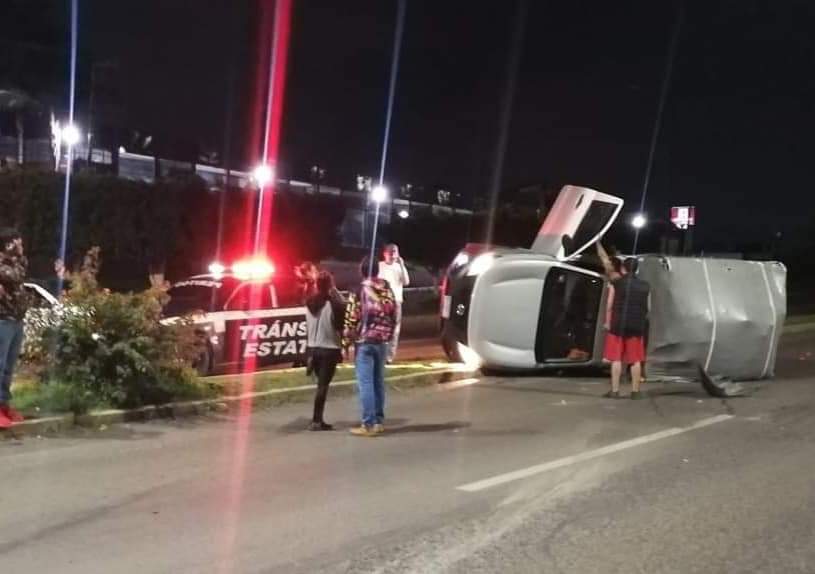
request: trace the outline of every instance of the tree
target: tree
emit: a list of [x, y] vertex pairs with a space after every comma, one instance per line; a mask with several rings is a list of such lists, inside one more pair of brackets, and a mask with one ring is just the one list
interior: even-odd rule
[[17, 157], [17, 164], [22, 165], [25, 160], [24, 154], [25, 148], [24, 144], [25, 132], [24, 115], [32, 111], [40, 111], [42, 105], [24, 91], [13, 89], [0, 89], [0, 112], [12, 113], [14, 115], [18, 150]]

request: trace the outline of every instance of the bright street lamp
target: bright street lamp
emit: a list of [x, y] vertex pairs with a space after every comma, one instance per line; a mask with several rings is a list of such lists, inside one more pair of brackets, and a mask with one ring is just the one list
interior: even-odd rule
[[252, 177], [259, 187], [263, 188], [273, 180], [274, 176], [274, 169], [270, 166], [266, 164], [260, 164], [252, 170]]
[[641, 213], [637, 213], [631, 220], [631, 224], [635, 229], [639, 230], [643, 228], [647, 224], [647, 220], [645, 215]]
[[61, 138], [69, 148], [75, 146], [81, 140], [81, 135], [79, 129], [73, 124], [69, 124], [61, 130]]
[[371, 190], [371, 200], [377, 204], [383, 203], [387, 200], [388, 196], [388, 189], [382, 185], [378, 185]]

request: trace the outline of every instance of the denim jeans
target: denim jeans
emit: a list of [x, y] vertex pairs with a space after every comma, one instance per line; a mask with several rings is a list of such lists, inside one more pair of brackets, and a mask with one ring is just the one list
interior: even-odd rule
[[362, 413], [362, 424], [368, 426], [384, 423], [385, 388], [384, 383], [384, 366], [388, 348], [387, 344], [361, 343], [356, 347], [355, 362], [358, 390]]
[[0, 404], [8, 403], [11, 399], [11, 385], [13, 373], [22, 346], [23, 338], [23, 325], [22, 321], [10, 320], [0, 320]]

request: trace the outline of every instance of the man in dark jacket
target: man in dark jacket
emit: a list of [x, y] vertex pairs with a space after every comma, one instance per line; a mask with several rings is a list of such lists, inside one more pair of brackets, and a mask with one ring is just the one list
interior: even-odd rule
[[640, 386], [642, 378], [642, 365], [645, 360], [645, 337], [650, 301], [650, 287], [647, 282], [636, 277], [638, 262], [634, 257], [625, 260], [621, 272], [622, 276], [611, 282], [607, 302], [605, 327], [606, 335], [604, 358], [611, 363], [611, 389], [605, 396], [609, 398], [619, 398], [619, 389], [623, 363], [630, 365], [631, 369], [632, 388], [631, 399], [641, 399]]
[[2, 229], [0, 233], [0, 295], [0, 428], [9, 428], [13, 422], [21, 422], [24, 418], [10, 406], [11, 396], [11, 383], [13, 374], [23, 341], [23, 321], [28, 305], [28, 296], [23, 285], [27, 270], [27, 261], [24, 255], [22, 239], [19, 233], [12, 229]]

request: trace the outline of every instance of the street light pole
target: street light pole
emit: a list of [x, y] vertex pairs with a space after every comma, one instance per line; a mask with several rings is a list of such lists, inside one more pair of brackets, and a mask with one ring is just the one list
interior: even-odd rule
[[[671, 80], [679, 35], [684, 17], [684, 0], [680, 0], [677, 16], [668, 52], [665, 73], [662, 82], [656, 116], [652, 132], [640, 201], [640, 211], [644, 210], [648, 191], [655, 152], [660, 132], [665, 103]], [[636, 255], [640, 233], [636, 233], [633, 248], [633, 254]]]
[[275, 169], [264, 163], [257, 166], [252, 172], [252, 176], [258, 187], [259, 198], [258, 199], [258, 214], [256, 223], [255, 240], [254, 250], [257, 255], [260, 249], [261, 233], [261, 227], [263, 222], [264, 194], [267, 186], [272, 183], [275, 177]]
[[[77, 46], [78, 20], [78, 0], [71, 0], [71, 38], [69, 92], [69, 124], [63, 129], [62, 136], [67, 146], [67, 163], [65, 181], [59, 252], [59, 259], [64, 262], [66, 255], [70, 197], [70, 187], [73, 157], [73, 148], [79, 139], [79, 133], [74, 123], [76, 72]], [[58, 294], [62, 289], [62, 278], [58, 276]]]
[[373, 263], [375, 255], [378, 224], [381, 204], [388, 199], [388, 189], [382, 185], [378, 185], [371, 190], [370, 197], [375, 204], [375, 217], [372, 235], [370, 256], [369, 261], [368, 278], [371, 278], [373, 273]]

